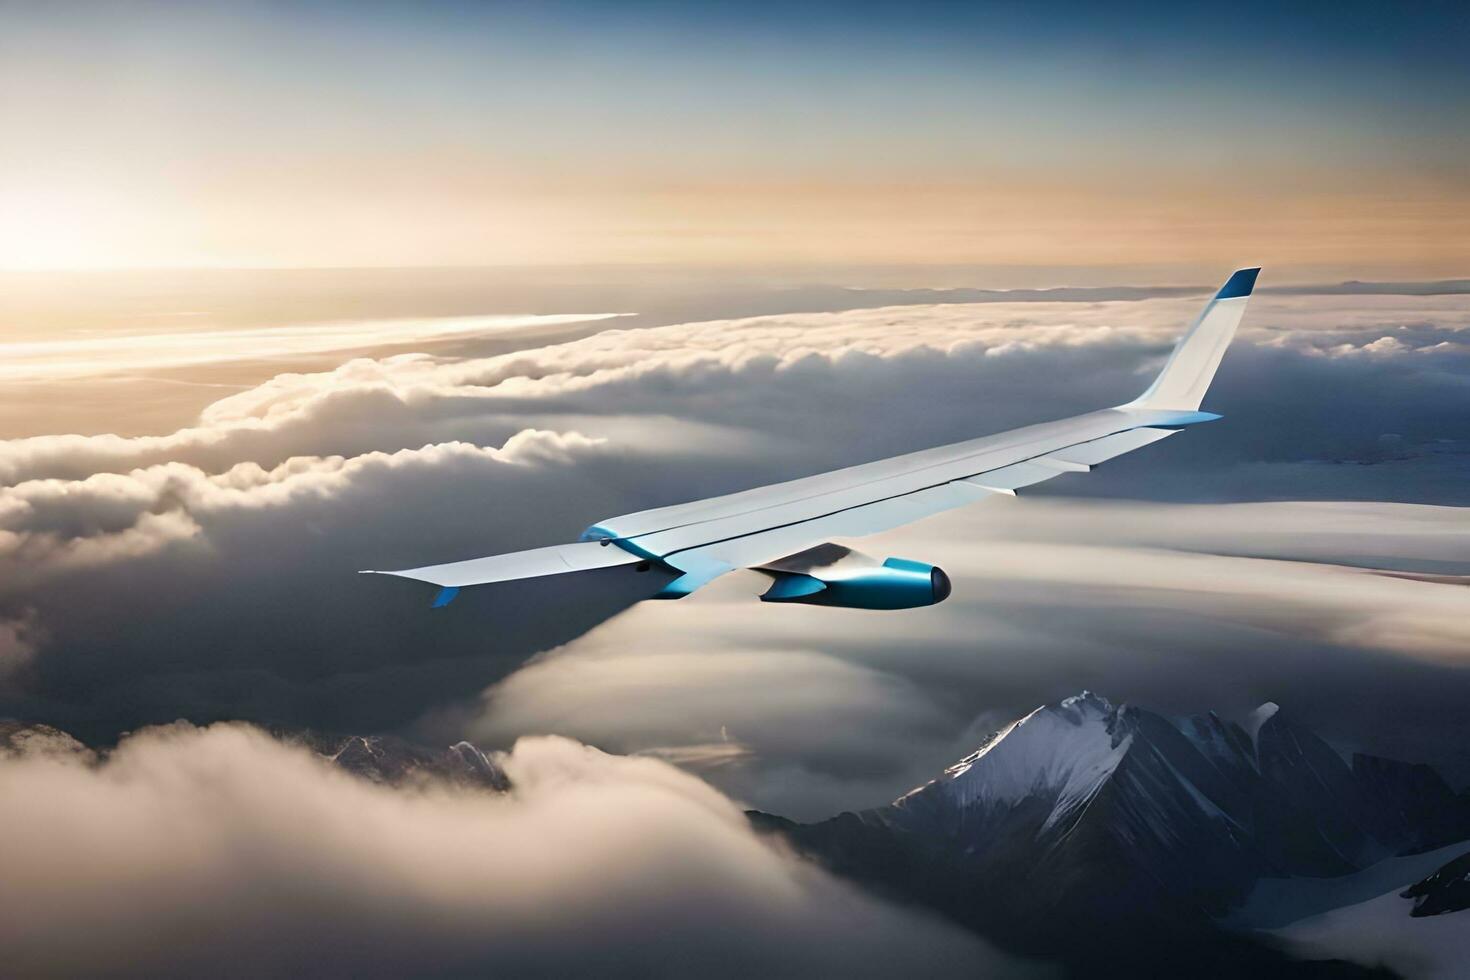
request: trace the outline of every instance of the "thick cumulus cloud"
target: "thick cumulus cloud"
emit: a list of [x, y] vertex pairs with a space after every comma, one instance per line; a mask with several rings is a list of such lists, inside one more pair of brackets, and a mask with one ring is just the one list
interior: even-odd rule
[[502, 761], [515, 786], [508, 795], [435, 785], [396, 789], [368, 783], [248, 726], [229, 724], [203, 729], [182, 725], [142, 732], [123, 741], [103, 763], [53, 744], [0, 759], [0, 908], [7, 972], [25, 976], [496, 975], [537, 976], [890, 976], [899, 971], [936, 975], [1011, 977], [1034, 972], [938, 921], [872, 900], [756, 838], [738, 807], [702, 782], [660, 761], [613, 757], [559, 737], [522, 740]]
[[597, 443], [575, 433], [564, 434], [526, 430], [509, 439], [501, 449], [483, 448], [464, 443], [446, 443], [390, 453], [375, 452], [353, 457], [293, 457], [269, 470], [253, 462], [238, 463], [221, 473], [211, 474], [185, 463], [158, 464], [122, 473], [99, 473], [78, 481], [51, 479], [28, 481], [0, 490], [0, 523], [10, 534], [0, 542], [0, 557], [11, 580], [136, 557], [200, 536], [202, 525], [220, 521], [233, 513], [287, 511], [305, 501], [337, 502], [354, 484], [381, 480], [394, 470], [419, 471], [425, 475], [456, 465], [516, 466], [546, 462], [565, 463]]
[[98, 738], [146, 722], [184, 716], [206, 719], [236, 717], [346, 729], [376, 729], [406, 722], [430, 703], [476, 690], [540, 646], [564, 640], [648, 593], [645, 582], [586, 581], [562, 596], [571, 607], [555, 618], [517, 600], [516, 586], [460, 621], [426, 619], [427, 595], [405, 582], [354, 575], [396, 552], [406, 564], [496, 549], [490, 538], [532, 534], [519, 524], [528, 501], [558, 483], [568, 488], [630, 464], [592, 439], [528, 429], [496, 449], [453, 443], [352, 457], [296, 457], [271, 469], [243, 462], [215, 475], [178, 462], [72, 481], [28, 481], [0, 491], [0, 563], [6, 570], [3, 601], [11, 636], [1, 713], [48, 720]]
[[[236, 718], [361, 730], [399, 727], [503, 677], [532, 653], [571, 639], [650, 592], [647, 580], [614, 575], [465, 592], [450, 609], [428, 613], [426, 593], [411, 583], [353, 576], [356, 569], [405, 567], [568, 540], [596, 519], [1123, 401], [1141, 389], [1200, 299], [1167, 295], [1137, 300], [927, 305], [767, 316], [602, 332], [577, 340], [488, 357], [356, 359], [324, 374], [287, 374], [213, 404], [193, 427], [151, 437], [43, 436], [0, 443], [0, 638], [0, 710], [104, 736], [148, 722]], [[1460, 296], [1258, 296], [1211, 401], [1230, 417], [1092, 475], [1057, 481], [1063, 492], [1212, 500], [1321, 497], [1465, 502], [1469, 312]], [[926, 696], [910, 680], [854, 670], [850, 646], [757, 648], [758, 658], [785, 657], [812, 690], [823, 672], [857, 701], [892, 703], [916, 716]], [[1013, 695], [960, 705], [918, 727], [953, 731], [981, 705], [1029, 706], [1039, 687], [1015, 681]], [[700, 741], [734, 770], [741, 750], [705, 731]], [[945, 621], [952, 634], [931, 644], [963, 650], [968, 627]], [[689, 753], [688, 740], [648, 737], [649, 749]], [[761, 659], [747, 666], [780, 686], [781, 670]], [[875, 780], [891, 780], [892, 765], [874, 765]], [[1380, 624], [1383, 637], [1404, 635], [1399, 625]], [[989, 629], [1013, 628], [995, 611]]]

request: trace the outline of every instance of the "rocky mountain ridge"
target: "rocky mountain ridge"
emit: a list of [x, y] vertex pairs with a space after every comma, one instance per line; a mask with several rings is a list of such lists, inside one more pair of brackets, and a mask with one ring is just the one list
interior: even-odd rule
[[1061, 958], [1082, 976], [1099, 977], [1098, 950], [1107, 950], [1108, 976], [1184, 968], [1200, 976], [1199, 949], [1213, 950], [1223, 977], [1286, 968], [1258, 943], [1234, 936], [1217, 924], [1264, 878], [1346, 875], [1387, 857], [1470, 839], [1470, 796], [1457, 794], [1429, 767], [1360, 755], [1348, 762], [1324, 740], [1268, 704], [1240, 724], [1211, 713], [1179, 720], [1087, 692], [1040, 708], [1000, 731], [934, 780], [886, 806], [803, 825], [756, 813], [751, 819], [828, 868], [896, 899], [927, 905], [1018, 952]]

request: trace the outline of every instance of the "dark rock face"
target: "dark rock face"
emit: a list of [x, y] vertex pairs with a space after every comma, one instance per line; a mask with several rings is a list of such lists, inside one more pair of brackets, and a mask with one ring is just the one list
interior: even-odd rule
[[1402, 892], [1401, 897], [1415, 899], [1415, 904], [1410, 914], [1415, 917], [1433, 916], [1470, 909], [1470, 851], [1446, 864], [1433, 873]]
[[1381, 838], [1403, 841], [1407, 852], [1427, 851], [1462, 839], [1466, 813], [1470, 811], [1470, 797], [1457, 795], [1436, 770], [1429, 766], [1358, 754], [1353, 757], [1352, 769], [1355, 778], [1371, 801], [1376, 835]]
[[1031, 713], [930, 783], [884, 807], [804, 826], [761, 816], [755, 825], [781, 835], [816, 860], [891, 897], [927, 905], [1014, 950], [1063, 960], [1078, 976], [1167, 975], [1304, 975], [1278, 953], [1219, 929], [1214, 920], [1243, 899], [1260, 876], [1332, 876], [1360, 869], [1386, 856], [1470, 838], [1470, 809], [1429, 769], [1362, 757], [1351, 767], [1324, 741], [1266, 705], [1242, 726], [1211, 714], [1177, 721], [1085, 693]]

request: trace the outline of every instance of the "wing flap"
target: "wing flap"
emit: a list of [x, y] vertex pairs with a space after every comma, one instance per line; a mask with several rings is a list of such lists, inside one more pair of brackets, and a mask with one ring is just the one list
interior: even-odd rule
[[723, 562], [734, 567], [764, 566], [833, 538], [865, 536], [894, 528], [935, 514], [996, 496], [994, 490], [959, 482], [953, 482], [788, 525], [759, 531], [677, 552], [666, 560], [681, 565], [695, 557]]
[[1179, 430], [1143, 427], [1117, 433], [1098, 439], [1088, 441], [1050, 453], [1048, 457], [1063, 463], [1077, 464], [1089, 468], [1124, 454], [1151, 444], [1173, 434]]
[[957, 482], [978, 487], [985, 490], [1011, 495], [1018, 489], [1048, 480], [1061, 474], [1063, 469], [1045, 465], [1038, 461], [1025, 461], [967, 477]]

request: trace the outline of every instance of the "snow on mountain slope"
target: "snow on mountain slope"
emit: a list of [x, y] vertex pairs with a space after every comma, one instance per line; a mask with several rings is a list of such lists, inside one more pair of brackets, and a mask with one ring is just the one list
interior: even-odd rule
[[[1390, 891], [1397, 892], [1426, 876], [1467, 850], [1467, 842], [1460, 842], [1425, 852], [1388, 858], [1353, 874], [1333, 877], [1262, 878], [1256, 885], [1245, 904], [1224, 921], [1233, 928], [1270, 930], [1279, 928], [1338, 909], [1362, 903]], [[1405, 903], [1405, 912], [1407, 916], [1410, 903]]]
[[1407, 980], [1464, 980], [1470, 965], [1470, 911], [1415, 919], [1410, 916], [1412, 900], [1401, 897], [1397, 889], [1368, 901], [1327, 912], [1274, 931], [1274, 935], [1284, 940], [1295, 955], [1305, 959], [1342, 959], [1368, 966], [1386, 966]]
[[895, 807], [910, 805], [922, 796], [929, 806], [939, 803], [959, 810], [978, 805], [1013, 805], [1027, 799], [1049, 799], [1052, 811], [1041, 827], [1042, 833], [1089, 801], [1122, 760], [1132, 744], [1132, 734], [1122, 732], [1116, 710], [1107, 700], [1087, 691], [1052, 706], [1044, 706], [997, 733], [988, 743], [946, 770], [941, 777], [895, 801]]

